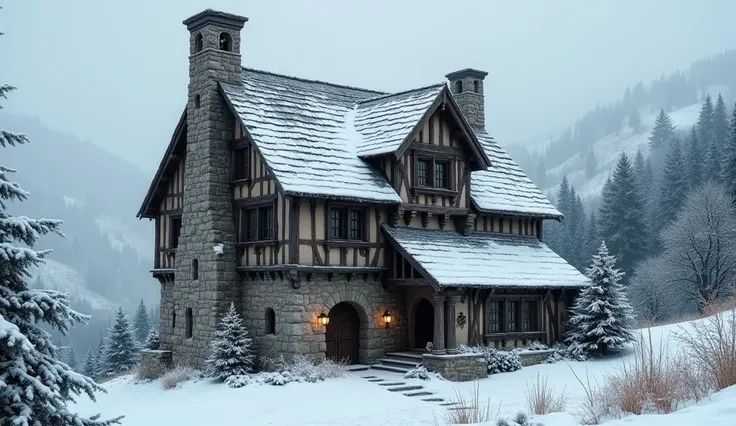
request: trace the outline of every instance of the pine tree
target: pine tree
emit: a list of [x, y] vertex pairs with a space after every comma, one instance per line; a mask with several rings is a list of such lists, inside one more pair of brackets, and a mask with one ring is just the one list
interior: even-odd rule
[[146, 338], [144, 346], [147, 349], [158, 350], [160, 346], [160, 338], [159, 333], [157, 328], [152, 327]]
[[712, 101], [710, 95], [707, 95], [704, 103], [701, 109], [697, 123], [698, 139], [702, 145], [707, 147], [710, 143], [713, 137], [713, 117], [714, 111]]
[[[61, 221], [52, 219], [33, 219], [23, 215], [14, 217], [7, 209], [9, 205], [17, 207], [31, 196], [15, 182], [9, 180], [9, 175], [17, 171], [0, 164], [0, 418], [3, 424], [19, 425], [92, 426], [107, 425], [119, 422], [119, 418], [105, 421], [99, 421], [99, 415], [87, 419], [69, 411], [67, 404], [83, 393], [95, 401], [94, 393], [103, 389], [92, 379], [75, 372], [67, 365], [59, 360], [59, 349], [52, 341], [48, 328], [66, 335], [75, 324], [88, 322], [89, 317], [71, 309], [67, 294], [51, 290], [31, 288], [27, 281], [33, 267], [38, 267], [51, 250], [35, 250], [34, 246], [42, 235], [55, 234], [62, 236]], [[30, 142], [26, 135], [0, 129], [0, 148], [12, 148]], [[0, 100], [16, 89], [12, 86], [0, 84]]]
[[649, 231], [645, 219], [645, 207], [631, 163], [626, 155], [622, 154], [616, 166], [613, 177], [607, 181], [603, 188], [602, 201], [598, 217], [601, 239], [608, 241], [612, 252], [619, 260], [622, 270], [629, 275], [633, 271], [633, 266], [645, 257], [650, 246]]
[[736, 198], [736, 104], [733, 110], [728, 141], [725, 151], [723, 170], [723, 181], [730, 193], [732, 197]]
[[76, 353], [76, 352], [73, 347], [67, 345], [66, 350], [66, 359], [65, 361], [69, 367], [73, 370], [78, 371], [78, 359]]
[[623, 287], [619, 282], [623, 273], [615, 267], [616, 258], [608, 252], [605, 242], [602, 242], [597, 254], [593, 256], [592, 265], [585, 271], [592, 284], [582, 289], [572, 308], [572, 313], [569, 323], [570, 327], [566, 341], [589, 353], [598, 351], [604, 356], [610, 348], [620, 347], [626, 343], [634, 340], [633, 330], [634, 320], [633, 310], [629, 303]]
[[722, 152], [727, 142], [729, 130], [728, 112], [722, 95], [719, 93], [714, 110], [712, 122], [713, 122], [713, 136], [717, 150], [720, 154]]
[[105, 344], [104, 355], [103, 377], [105, 376], [109, 377], [119, 373], [130, 371], [136, 366], [139, 360], [139, 347], [127, 318], [123, 311], [122, 307], [119, 307], [116, 317], [108, 332]]
[[142, 298], [135, 313], [134, 322], [134, 328], [137, 341], [142, 344], [144, 342], [147, 335], [151, 327], [147, 310], [147, 308]]
[[90, 348], [89, 348], [85, 357], [83, 369], [83, 373], [90, 377], [97, 377], [97, 362], [94, 351]]
[[722, 159], [721, 152], [714, 136], [707, 145], [704, 167], [703, 168], [703, 175], [704, 181], [713, 181], [717, 182], [720, 181], [721, 175], [721, 165]]
[[671, 149], [667, 156], [660, 189], [658, 216], [657, 222], [658, 226], [657, 231], [668, 225], [675, 219], [676, 213], [682, 205], [687, 193], [687, 187], [686, 172], [679, 141], [675, 140]]
[[105, 343], [104, 336], [100, 335], [98, 342], [96, 358], [97, 364], [96, 377], [100, 378], [104, 377], [104, 372], [106, 371], [105, 348]]
[[663, 109], [661, 109], [651, 133], [650, 138], [649, 136], [650, 145], [653, 149], [657, 149], [667, 145], [674, 135], [674, 128], [669, 117]]
[[215, 331], [215, 337], [211, 344], [211, 354], [205, 362], [210, 375], [223, 380], [231, 376], [245, 374], [253, 370], [255, 356], [251, 349], [252, 340], [243, 324], [243, 320], [237, 312], [233, 303]]
[[687, 141], [686, 169], [687, 169], [689, 189], [699, 186], [703, 181], [703, 153], [699, 138], [698, 139], [697, 127], [693, 127]]

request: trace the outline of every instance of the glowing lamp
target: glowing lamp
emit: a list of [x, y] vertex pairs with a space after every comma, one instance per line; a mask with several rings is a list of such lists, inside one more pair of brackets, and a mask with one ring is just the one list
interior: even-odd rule
[[329, 317], [323, 312], [316, 318], [318, 319], [318, 323], [323, 326], [327, 326], [329, 323]]
[[392, 320], [392, 316], [390, 312], [391, 311], [386, 310], [382, 317], [386, 328], [388, 328]]

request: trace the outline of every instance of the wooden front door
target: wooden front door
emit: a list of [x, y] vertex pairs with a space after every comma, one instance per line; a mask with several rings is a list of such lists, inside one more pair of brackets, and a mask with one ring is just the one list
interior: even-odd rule
[[348, 364], [358, 364], [359, 333], [359, 319], [356, 310], [348, 303], [343, 302], [334, 306], [329, 313], [329, 323], [326, 328], [326, 357], [337, 361], [346, 360]]
[[414, 347], [420, 349], [425, 350], [427, 342], [432, 342], [434, 337], [434, 308], [431, 302], [427, 298], [422, 298], [417, 304], [415, 309], [414, 324]]

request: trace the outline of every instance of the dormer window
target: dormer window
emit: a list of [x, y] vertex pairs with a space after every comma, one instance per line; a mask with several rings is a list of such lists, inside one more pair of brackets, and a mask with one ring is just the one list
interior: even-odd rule
[[451, 175], [451, 163], [448, 159], [424, 157], [417, 159], [416, 164], [415, 185], [419, 187], [442, 189], [453, 190]]
[[230, 34], [226, 32], [222, 32], [219, 36], [219, 41], [218, 46], [219, 50], [227, 51], [231, 51], [232, 49], [232, 38]]

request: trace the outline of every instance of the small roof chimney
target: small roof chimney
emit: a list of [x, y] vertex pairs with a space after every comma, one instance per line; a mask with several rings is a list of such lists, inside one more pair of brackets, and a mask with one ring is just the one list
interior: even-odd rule
[[478, 127], [485, 127], [484, 96], [483, 84], [485, 78], [488, 74], [487, 72], [469, 68], [449, 73], [445, 77], [449, 80], [451, 92], [455, 100], [460, 107], [465, 117], [471, 126]]

